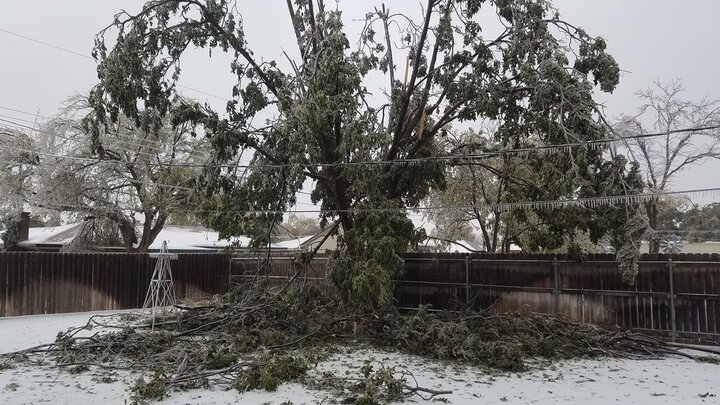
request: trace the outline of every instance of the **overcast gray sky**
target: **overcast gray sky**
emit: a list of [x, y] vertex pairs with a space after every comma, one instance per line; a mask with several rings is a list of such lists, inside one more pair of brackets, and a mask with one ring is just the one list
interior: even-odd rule
[[[591, 35], [600, 35], [607, 39], [610, 52], [615, 56], [624, 72], [618, 89], [611, 95], [602, 94], [597, 100], [604, 103], [609, 116], [634, 112], [639, 104], [635, 92], [652, 84], [653, 80], [667, 81], [676, 78], [683, 79], [686, 89], [686, 96], [720, 98], [720, 55], [717, 44], [720, 39], [720, 0], [555, 0], [563, 19], [585, 28]], [[132, 12], [141, 9], [144, 0], [0, 0], [0, 106], [45, 115], [55, 114], [63, 100], [75, 92], [87, 92], [96, 81], [93, 61], [14, 36], [2, 30], [29, 37], [89, 56], [95, 34], [112, 21], [113, 15], [122, 8]], [[284, 0], [238, 0], [249, 42], [265, 58], [280, 59], [281, 48], [290, 52], [294, 51], [294, 41]], [[229, 96], [232, 83], [226, 64], [222, 59], [210, 63], [204, 58], [186, 58], [183, 63], [184, 75], [181, 83], [185, 86], [223, 97]], [[673, 184], [673, 189], [680, 190], [720, 186], [719, 162], [711, 162], [682, 173]], [[340, 0], [339, 4], [351, 32], [358, 32], [363, 23], [352, 21], [361, 17], [381, 1], [359, 0]], [[419, 10], [418, 2], [410, 0], [385, 0], [392, 9], [407, 11]], [[219, 105], [220, 101], [205, 94], [183, 89], [186, 94]], [[0, 115], [32, 120], [32, 117], [0, 108]]]

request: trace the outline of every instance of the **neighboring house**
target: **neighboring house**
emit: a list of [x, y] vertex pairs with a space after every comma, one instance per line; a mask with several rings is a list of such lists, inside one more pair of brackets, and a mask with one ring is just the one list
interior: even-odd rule
[[[218, 232], [211, 231], [200, 227], [165, 226], [160, 232], [153, 243], [149, 246], [149, 251], [157, 251], [161, 249], [163, 241], [167, 241], [169, 250], [176, 252], [213, 252], [229, 248], [246, 248], [251, 240], [246, 237], [233, 238], [232, 240], [220, 239]], [[18, 242], [18, 248], [23, 250], [40, 251], [58, 251], [73, 240], [82, 227], [81, 223], [70, 224], [52, 227], [33, 227], [28, 229], [28, 237], [24, 240]], [[103, 251], [124, 251], [124, 247], [96, 247], [95, 249]]]
[[485, 249], [477, 242], [465, 240], [449, 241], [444, 241], [433, 238], [428, 238], [421, 243], [418, 247], [418, 250], [422, 252], [445, 253], [472, 253], [485, 252]]
[[72, 224], [63, 225], [52, 227], [32, 227], [28, 229], [28, 236], [26, 240], [19, 239], [17, 246], [25, 250], [52, 251], [56, 251], [72, 241], [81, 227], [82, 223], [74, 223]]
[[[311, 236], [305, 236], [300, 238], [283, 241], [272, 244], [271, 247], [280, 250], [296, 251], [303, 250], [313, 251], [317, 249], [319, 253], [324, 253], [330, 250], [335, 250], [337, 247], [337, 235], [332, 235], [326, 238], [327, 233], [330, 229], [329, 228]], [[319, 248], [317, 246], [322, 243]]]

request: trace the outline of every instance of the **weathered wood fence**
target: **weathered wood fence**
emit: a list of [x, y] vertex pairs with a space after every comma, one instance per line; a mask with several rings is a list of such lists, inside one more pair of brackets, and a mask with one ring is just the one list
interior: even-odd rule
[[[471, 307], [492, 312], [523, 311], [560, 314], [582, 321], [629, 328], [720, 340], [720, 255], [643, 255], [638, 276], [633, 286], [625, 282], [612, 255], [590, 255], [580, 262], [564, 255], [406, 254], [404, 276], [396, 282], [395, 297], [400, 308], [409, 309], [428, 304], [435, 309], [459, 309]], [[0, 316], [137, 308], [142, 305], [156, 259], [140, 254], [109, 253], [83, 254], [14, 252], [0, 254]], [[273, 256], [269, 265], [263, 265], [267, 258], [250, 255], [229, 257], [223, 254], [180, 254], [172, 265], [177, 295], [185, 300], [226, 292], [229, 284], [257, 277], [265, 278], [275, 285], [314, 285], [329, 293], [335, 291], [328, 274], [328, 256], [317, 256], [304, 270], [293, 267], [293, 256]]]
[[[78, 253], [0, 252], [0, 316], [7, 316], [122, 309], [142, 307], [156, 260], [146, 254], [106, 253]], [[178, 259], [171, 262], [177, 297], [187, 299], [196, 299], [211, 294], [223, 293], [228, 289], [229, 257], [222, 254], [179, 254]]]
[[[613, 255], [590, 255], [579, 261], [564, 255], [492, 254], [423, 254], [406, 254], [403, 279], [396, 280], [395, 297], [399, 308], [412, 309], [428, 304], [435, 309], [459, 309], [471, 307], [497, 313], [513, 311], [527, 311], [562, 315], [585, 322], [703, 338], [720, 341], [720, 256], [687, 254], [667, 255], [642, 255], [636, 282], [631, 285], [625, 282]], [[328, 257], [320, 256], [312, 261], [306, 272], [301, 272], [293, 281], [293, 285], [314, 284], [326, 291], [334, 290], [326, 272]], [[276, 285], [285, 285], [297, 272], [290, 257], [274, 257], [270, 265], [265, 267], [259, 276], [264, 277]], [[231, 282], [238, 282], [255, 275], [264, 258], [240, 257], [232, 259]]]

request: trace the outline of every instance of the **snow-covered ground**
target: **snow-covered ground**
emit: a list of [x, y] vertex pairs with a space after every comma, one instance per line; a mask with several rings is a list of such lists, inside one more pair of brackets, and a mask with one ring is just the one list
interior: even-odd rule
[[[563, 404], [604, 405], [609, 403], [630, 404], [720, 404], [720, 366], [696, 362], [681, 358], [642, 361], [611, 359], [569, 361], [524, 374], [494, 374], [472, 367], [426, 360], [418, 357], [367, 349], [359, 349], [349, 354], [340, 352], [318, 366], [314, 373], [330, 372], [336, 375], [359, 375], [359, 368], [367, 361], [409, 371], [422, 387], [454, 391], [443, 397], [453, 404]], [[103, 373], [88, 373], [73, 375], [48, 366], [21, 367], [0, 371], [0, 404], [124, 404], [129, 398], [128, 387], [139, 375], [133, 372], [109, 373], [102, 379]], [[329, 403], [332, 395], [308, 389], [298, 384], [285, 384], [275, 392], [254, 391], [242, 394], [234, 390], [197, 390], [175, 393], [160, 402], [166, 404], [279, 404], [288, 401], [295, 405]], [[86, 323], [91, 313], [0, 318], [0, 352], [8, 352], [52, 341], [59, 330]], [[438, 403], [414, 398], [411, 403], [422, 404]]]

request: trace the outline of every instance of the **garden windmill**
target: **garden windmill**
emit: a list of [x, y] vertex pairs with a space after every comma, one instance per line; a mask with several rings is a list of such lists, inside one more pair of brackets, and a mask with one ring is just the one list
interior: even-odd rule
[[167, 242], [163, 241], [162, 247], [160, 253], [152, 254], [149, 256], [158, 258], [150, 283], [144, 304], [142, 309], [150, 309], [152, 313], [152, 329], [154, 329], [155, 320], [157, 311], [176, 305], [176, 299], [174, 286], [172, 277], [170, 261], [177, 259], [177, 254], [168, 253]]
[[683, 243], [679, 236], [675, 235], [669, 235], [663, 239], [660, 243], [660, 248], [663, 253], [669, 254], [680, 253], [683, 247]]

